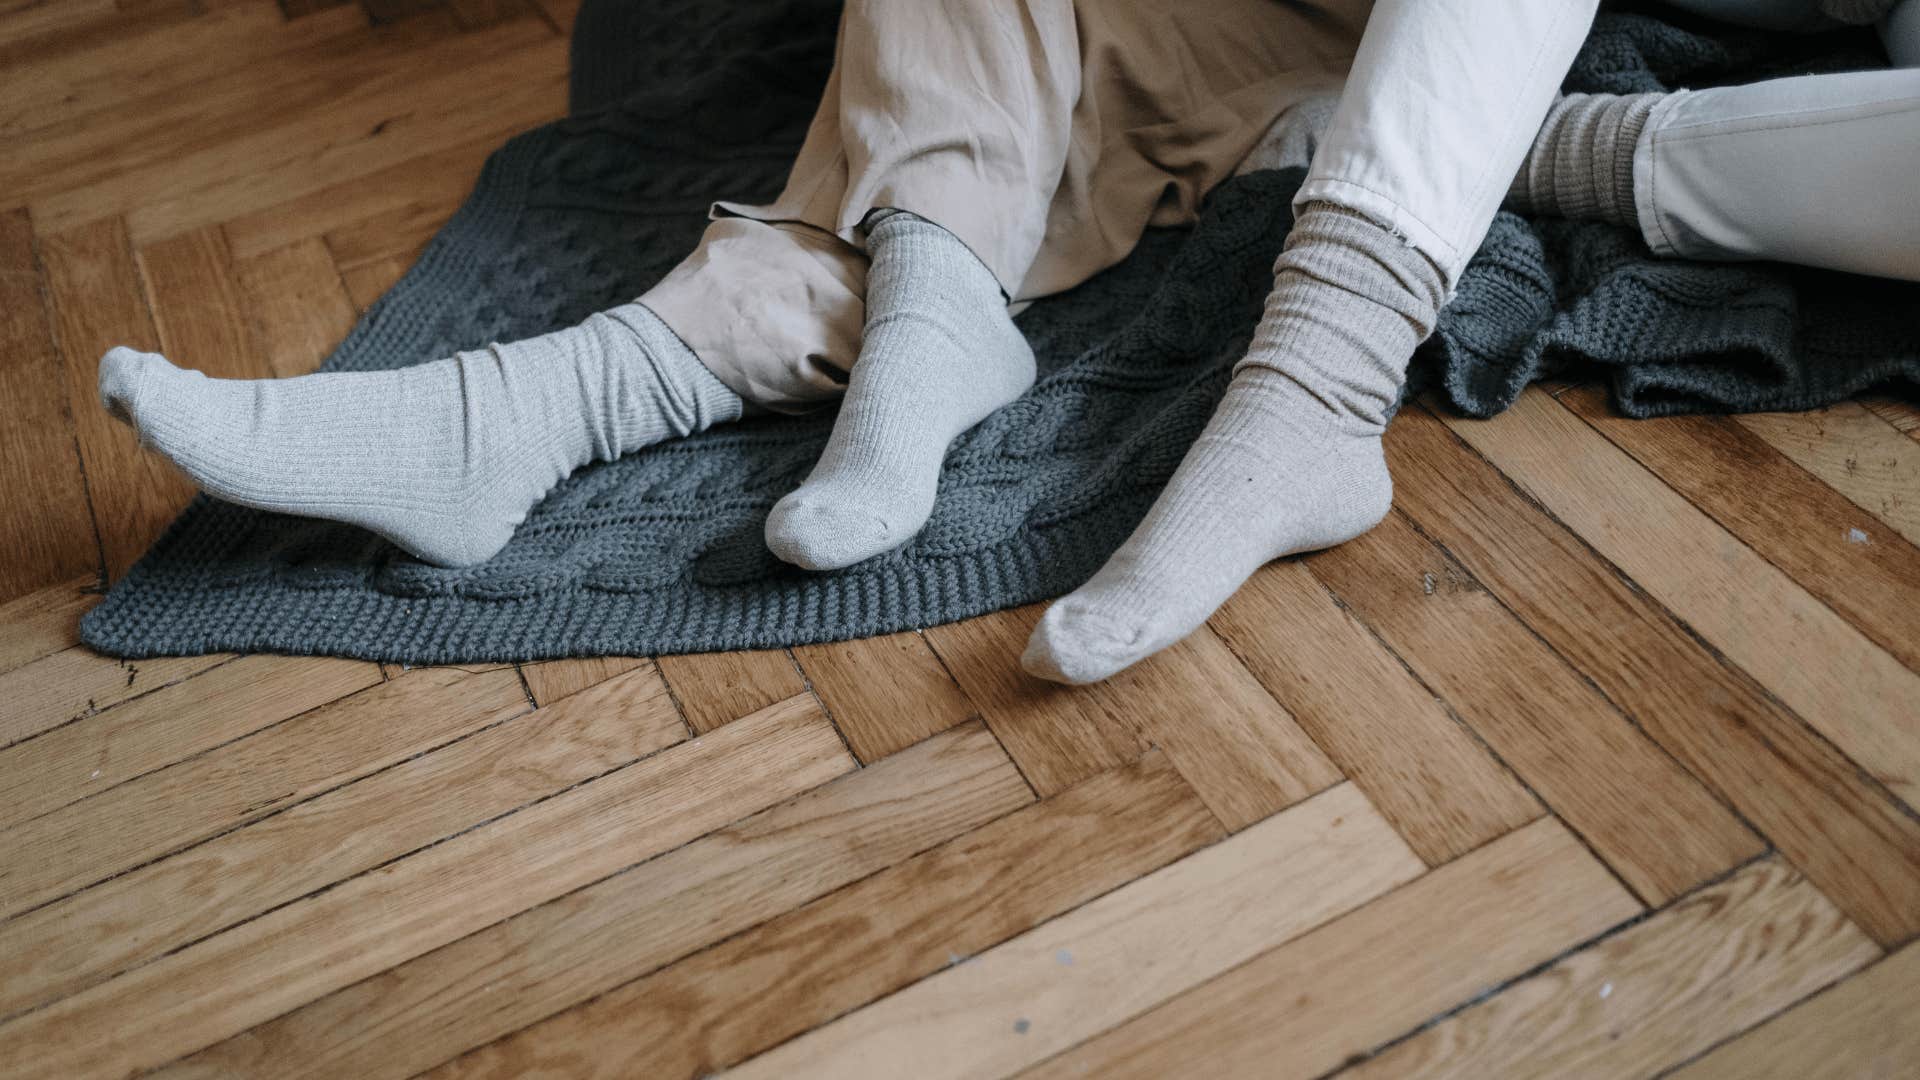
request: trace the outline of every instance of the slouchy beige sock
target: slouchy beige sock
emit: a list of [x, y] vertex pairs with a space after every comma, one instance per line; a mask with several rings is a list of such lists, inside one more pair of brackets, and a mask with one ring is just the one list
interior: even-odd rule
[[909, 213], [894, 211], [879, 219], [868, 232], [872, 262], [868, 275], [864, 337], [833, 431], [820, 459], [803, 485], [778, 502], [764, 529], [769, 549], [784, 561], [812, 570], [838, 569], [903, 545], [922, 529], [933, 507], [941, 465], [952, 440], [1031, 387], [1036, 374], [1033, 352], [1008, 315], [1006, 300], [994, 276], [960, 240], [941, 227]]
[[220, 380], [174, 366], [161, 356], [116, 347], [100, 362], [99, 391], [102, 403], [215, 497], [259, 509], [342, 521], [372, 530], [427, 562], [456, 567], [483, 562], [501, 549], [532, 506], [574, 469], [740, 416], [742, 404], [648, 308], [632, 303], [592, 316], [575, 328], [392, 371], [318, 374], [286, 379]]
[[1400, 395], [1412, 349], [1429, 334], [1445, 290], [1438, 270], [1426, 257], [1368, 219], [1328, 204], [1314, 203], [1304, 208], [1276, 265], [1276, 278], [1251, 348], [1210, 421], [1143, 522], [1089, 582], [1051, 607], [1038, 623], [1022, 660], [1028, 672], [1057, 681], [1082, 683], [1100, 680], [1191, 633], [1261, 565], [1282, 555], [1340, 544], [1374, 526], [1389, 510], [1392, 488], [1379, 439]]
[[1577, 219], [1600, 220], [1638, 228], [1633, 182], [1634, 151], [1654, 105], [1664, 94], [1649, 93], [1628, 95], [1571, 94], [1554, 102], [1505, 201], [1505, 207], [1516, 212]]

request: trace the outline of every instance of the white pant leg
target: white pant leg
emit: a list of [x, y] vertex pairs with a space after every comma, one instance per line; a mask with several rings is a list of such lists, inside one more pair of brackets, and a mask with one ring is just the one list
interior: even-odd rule
[[1380, 0], [1374, 8], [1330, 127], [1294, 204], [1325, 200], [1364, 214], [1408, 240], [1438, 265], [1450, 291], [1485, 234], [1591, 24], [1598, 0]]
[[1766, 259], [1920, 281], [1920, 68], [1795, 77], [1670, 95], [1655, 106], [1635, 151], [1634, 190], [1642, 232], [1651, 249], [1664, 256], [1723, 260]]

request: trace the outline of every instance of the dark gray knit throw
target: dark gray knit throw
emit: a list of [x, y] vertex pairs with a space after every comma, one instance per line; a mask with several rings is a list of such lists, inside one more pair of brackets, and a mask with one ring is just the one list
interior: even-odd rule
[[[479, 568], [438, 570], [355, 528], [253, 511], [202, 496], [81, 625], [83, 640], [107, 653], [133, 657], [224, 650], [326, 654], [418, 664], [783, 646], [923, 627], [1062, 594], [1083, 581], [1130, 532], [1205, 421], [1258, 318], [1300, 174], [1258, 172], [1217, 189], [1194, 229], [1153, 231], [1127, 261], [1072, 292], [1038, 303], [1019, 320], [1042, 362], [1039, 385], [954, 445], [927, 531], [904, 549], [835, 574], [808, 574], [777, 563], [760, 539], [768, 506], [802, 479], [825, 440], [832, 414], [750, 420], [579, 471], [536, 508], [503, 553]], [[836, 0], [758, 0], [722, 6], [690, 0], [588, 0], [575, 33], [572, 117], [514, 139], [490, 160], [474, 193], [395, 290], [378, 302], [324, 366], [334, 372], [396, 367], [557, 328], [638, 295], [696, 243], [709, 199], [769, 200], [780, 188], [831, 62]], [[1609, 226], [1527, 221], [1502, 214], [1417, 366], [1418, 378], [1471, 415], [1497, 413], [1531, 380], [1576, 372], [1610, 380], [1617, 406], [1631, 415], [1815, 407], [1882, 383], [1920, 384], [1920, 287], [1767, 265], [1712, 266], [1655, 261], [1635, 236]], [[1885, 63], [1868, 34], [1850, 32], [1799, 39], [1728, 30], [1664, 15], [1603, 14], [1567, 87], [1621, 93]]]

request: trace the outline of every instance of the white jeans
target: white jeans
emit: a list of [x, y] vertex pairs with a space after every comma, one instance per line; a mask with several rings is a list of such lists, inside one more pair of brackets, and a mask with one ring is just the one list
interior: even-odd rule
[[[1800, 77], [1676, 94], [1657, 104], [1636, 150], [1635, 195], [1643, 235], [1657, 254], [1702, 259], [1772, 259], [1920, 281], [1920, 68]], [[1434, 260], [1451, 288], [1480, 242], [1590, 26], [1596, 0], [1378, 0], [1331, 122], [1295, 202], [1328, 201], [1359, 211], [1387, 226]], [[1775, 26], [1785, 17], [1820, 19], [1813, 0], [1691, 0], [1685, 5], [1738, 21]], [[1895, 55], [1920, 53], [1920, 0], [1906, 0], [1881, 27]]]

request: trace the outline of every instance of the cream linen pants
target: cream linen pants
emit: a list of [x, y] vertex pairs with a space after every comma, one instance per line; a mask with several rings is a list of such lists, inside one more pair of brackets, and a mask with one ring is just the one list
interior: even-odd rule
[[[1296, 202], [1330, 201], [1374, 218], [1432, 259], [1451, 287], [1482, 239], [1591, 23], [1597, 0], [946, 0], [849, 0], [842, 15], [834, 70], [783, 193], [764, 207], [718, 201], [699, 248], [642, 298], [735, 391], [762, 408], [798, 412], [839, 396], [857, 354], [864, 318], [864, 219], [879, 206], [910, 210], [951, 230], [984, 262], [1014, 305], [1070, 288], [1128, 255], [1146, 227], [1192, 222], [1201, 203], [1293, 103], [1344, 87]], [[1920, 70], [1788, 79], [1677, 95], [1656, 107], [1634, 176], [1644, 234], [1658, 253], [1699, 258], [1776, 258], [1920, 279]], [[1813, 0], [1688, 0], [1715, 8], [1813, 6]]]

